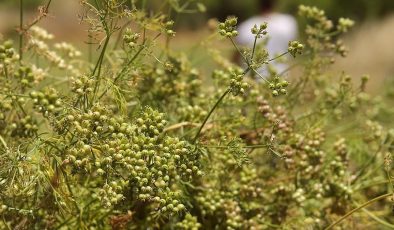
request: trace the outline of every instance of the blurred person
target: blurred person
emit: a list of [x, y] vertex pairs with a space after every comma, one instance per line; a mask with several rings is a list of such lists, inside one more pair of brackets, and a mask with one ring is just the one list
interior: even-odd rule
[[[258, 42], [261, 42], [268, 37], [267, 45], [265, 46], [269, 54], [270, 59], [287, 51], [289, 42], [296, 39], [298, 32], [298, 28], [297, 23], [294, 17], [290, 15], [276, 12], [274, 11], [276, 0], [259, 0], [259, 4], [260, 14], [253, 17], [241, 23], [238, 27], [239, 34], [237, 38], [237, 43], [244, 46], [253, 47], [255, 36], [251, 31], [251, 28], [255, 25], [259, 26], [267, 21], [267, 30], [268, 34], [259, 39]], [[276, 61], [270, 63], [278, 73], [281, 73], [287, 69], [287, 65]], [[266, 66], [262, 66], [258, 71], [261, 75], [265, 76], [268, 74]]]

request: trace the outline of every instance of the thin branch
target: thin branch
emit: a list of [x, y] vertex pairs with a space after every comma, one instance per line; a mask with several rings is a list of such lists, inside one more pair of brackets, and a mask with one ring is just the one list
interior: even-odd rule
[[230, 89], [227, 89], [215, 104], [209, 112], [207, 116], [205, 118], [203, 122], [195, 136], [192, 142], [194, 145], [198, 139], [201, 132], [203, 128], [207, 122], [213, 112], [224, 98], [225, 98], [228, 93], [230, 93]]
[[48, 15], [49, 11], [49, 7], [52, 1], [53, 0], [48, 0], [47, 4], [44, 6], [40, 6], [39, 9], [39, 15], [31, 22], [23, 28], [21, 28], [23, 31], [24, 32], [28, 31], [31, 27], [35, 25], [44, 18]]
[[243, 54], [232, 38], [230, 36], [230, 40], [235, 48], [236, 48], [237, 52], [239, 53], [244, 60], [248, 67], [250, 65], [249, 61], [247, 59]]
[[366, 202], [360, 206], [352, 210], [336, 221], [330, 225], [326, 228], [324, 229], [327, 230], [331, 229], [335, 226], [344, 220], [355, 212], [375, 202], [386, 198], [390, 196], [393, 196], [393, 193], [389, 193], [377, 197]]
[[180, 122], [182, 123], [178, 123], [170, 126], [164, 129], [164, 132], [166, 132], [177, 129], [181, 128], [185, 126], [192, 126], [196, 127], [200, 125], [199, 123], [185, 122]]

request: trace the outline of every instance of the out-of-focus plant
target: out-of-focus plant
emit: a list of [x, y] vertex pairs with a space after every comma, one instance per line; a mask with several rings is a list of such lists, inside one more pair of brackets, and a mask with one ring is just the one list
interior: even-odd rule
[[[313, 7], [299, 6], [299, 14], [309, 20], [305, 42], [289, 41], [289, 49], [271, 60], [260, 42], [266, 35], [267, 24], [253, 26], [251, 33], [255, 35], [254, 47], [238, 47], [232, 39], [239, 34], [236, 30], [237, 18], [231, 17], [219, 24], [211, 39], [226, 39], [243, 58], [244, 66], [228, 63], [214, 47], [209, 48], [218, 64], [209, 79], [190, 63], [187, 55], [170, 50], [171, 40], [176, 34], [173, 21], [162, 11], [148, 13], [137, 1], [98, 0], [81, 2], [85, 10], [82, 21], [88, 24], [92, 41], [98, 41], [99, 56], [92, 62], [84, 60], [82, 53], [71, 44], [51, 42], [54, 36], [38, 26], [22, 27], [20, 39], [23, 46], [18, 52], [11, 41], [1, 41], [0, 52], [0, 228], [19, 229], [261, 229], [281, 228], [288, 229], [320, 228], [336, 226], [363, 226], [371, 222], [387, 226], [393, 226], [387, 218], [391, 205], [388, 201], [379, 204], [379, 215], [362, 208], [390, 196], [392, 191], [391, 161], [394, 133], [378, 123], [380, 103], [365, 92], [366, 76], [356, 88], [348, 75], [342, 73], [328, 74], [325, 70], [338, 56], [346, 56], [346, 48], [337, 38], [354, 24], [346, 18], [335, 23], [328, 19], [323, 11]], [[283, 78], [283, 74], [271, 70], [266, 77], [256, 70], [285, 55], [291, 55], [299, 61], [293, 63], [303, 71], [292, 80]], [[178, 12], [199, 10], [202, 6], [193, 1], [164, 1], [162, 8]], [[352, 219], [347, 218], [361, 209], [366, 215]]]

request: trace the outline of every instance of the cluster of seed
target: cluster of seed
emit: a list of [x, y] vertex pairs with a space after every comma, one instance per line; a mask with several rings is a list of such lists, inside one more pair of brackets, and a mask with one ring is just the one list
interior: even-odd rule
[[131, 29], [129, 28], [127, 28], [124, 33], [123, 37], [123, 41], [126, 46], [130, 48], [132, 48], [136, 46], [137, 42], [140, 37], [140, 34], [138, 33], [133, 33]]
[[289, 84], [290, 83], [285, 80], [281, 80], [277, 75], [269, 84], [269, 87], [272, 91], [272, 95], [275, 96], [283, 95], [287, 94], [287, 92], [286, 88]]
[[355, 23], [349, 19], [340, 18], [338, 24], [335, 29], [332, 21], [327, 19], [324, 11], [320, 10], [315, 7], [310, 7], [301, 5], [299, 8], [299, 15], [304, 16], [312, 21], [306, 28], [306, 33], [308, 36], [307, 42], [310, 49], [311, 47], [312, 52], [318, 53], [323, 52], [329, 52], [332, 54], [325, 58], [320, 58], [315, 60], [316, 63], [320, 63], [318, 66], [321, 64], [327, 65], [329, 63], [334, 63], [335, 61], [334, 57], [333, 57], [336, 53], [344, 57], [347, 55], [347, 48], [343, 45], [341, 41], [335, 42], [337, 34], [341, 34], [347, 32], [350, 27]]
[[237, 202], [233, 200], [229, 200], [225, 202], [225, 206], [226, 224], [226, 229], [231, 230], [242, 229], [242, 228], [244, 225], [244, 221], [243, 217], [241, 213], [241, 208]]
[[288, 47], [288, 51], [293, 57], [297, 57], [295, 56], [302, 54], [303, 48], [304, 50], [304, 45], [297, 41], [289, 41]]
[[300, 188], [299, 188], [293, 193], [292, 197], [295, 201], [301, 205], [302, 205], [305, 200], [306, 200], [305, 193], [304, 189]]
[[0, 68], [4, 65], [8, 65], [19, 59], [19, 56], [15, 51], [13, 47], [13, 42], [10, 40], [8, 40], [4, 42], [0, 46]]
[[330, 162], [330, 166], [332, 178], [336, 178], [337, 179], [332, 182], [337, 187], [344, 191], [348, 194], [351, 194], [351, 189], [343, 183], [341, 179], [345, 176], [346, 176], [345, 173], [347, 170], [349, 160], [348, 157], [348, 149], [344, 138], [340, 138], [334, 143], [333, 148], [335, 153], [337, 154], [334, 159]]
[[181, 203], [179, 199], [181, 192], [179, 191], [171, 191], [170, 189], [167, 189], [163, 190], [159, 190], [157, 194], [152, 200], [152, 201], [156, 203], [157, 207], [157, 209], [156, 210], [163, 214], [172, 215], [172, 214], [182, 212], [186, 210], [186, 209], [185, 205]]
[[38, 129], [37, 122], [33, 120], [33, 119], [31, 116], [27, 115], [19, 120], [18, 122], [12, 123], [10, 127], [12, 131], [10, 136], [27, 137], [31, 137], [36, 133]]
[[239, 72], [239, 71], [235, 69], [230, 67], [226, 71], [220, 70], [214, 70], [212, 73], [212, 78], [218, 82], [225, 82], [230, 80], [231, 78], [231, 74], [229, 73], [235, 72]]
[[[157, 145], [157, 136], [149, 136], [152, 134], [151, 130], [145, 130], [145, 132], [132, 139], [137, 145], [138, 152], [136, 152], [135, 157], [141, 157], [137, 161], [137, 166], [134, 166], [131, 170], [131, 174], [134, 175], [134, 179], [137, 191], [139, 194], [138, 198], [142, 200], [152, 200], [157, 202], [159, 212], [183, 211], [185, 207], [179, 201], [176, 194], [172, 194], [171, 191], [163, 192], [167, 190], [175, 181], [172, 181], [172, 177], [178, 180], [183, 176], [184, 177], [191, 176], [192, 173], [197, 173], [198, 169], [191, 160], [189, 162], [187, 155], [189, 152], [184, 143], [175, 138], [167, 137], [162, 143]], [[159, 117], [158, 121], [162, 119]], [[147, 162], [153, 162], [150, 164]]]
[[269, 191], [269, 195], [271, 195], [271, 205], [264, 206], [263, 209], [267, 214], [265, 214], [271, 216], [272, 221], [284, 221], [284, 217], [285, 219], [287, 215], [286, 213], [289, 207], [289, 204], [293, 204], [295, 200], [292, 196], [293, 196], [295, 189], [295, 188], [294, 184], [290, 183], [277, 183], [274, 188], [273, 188]]
[[347, 32], [349, 29], [350, 28], [354, 26], [354, 21], [348, 18], [339, 18], [337, 28], [338, 31], [343, 32]]
[[72, 86], [71, 87], [71, 91], [76, 93], [81, 96], [82, 95], [87, 95], [93, 92], [94, 79], [93, 79], [86, 75], [82, 75], [78, 77], [73, 77], [71, 78], [71, 82]]
[[202, 209], [202, 214], [205, 215], [213, 213], [217, 210], [223, 207], [225, 201], [224, 197], [226, 196], [226, 193], [222, 191], [213, 190], [212, 188], [209, 188], [206, 193], [201, 194], [197, 197], [197, 201]]
[[39, 39], [34, 37], [32, 37], [29, 41], [29, 47], [33, 48], [39, 55], [41, 55], [47, 59], [56, 66], [61, 69], [65, 69], [67, 66], [64, 60], [55, 52], [50, 50], [48, 45], [47, 45], [45, 41]]
[[291, 161], [287, 161], [287, 163], [296, 163], [301, 171], [302, 170], [305, 175], [315, 173], [320, 171], [321, 169], [323, 161], [323, 157], [325, 156], [324, 152], [320, 149], [321, 145], [325, 142], [325, 134], [319, 127], [310, 131], [307, 136], [299, 134], [294, 134], [292, 138], [292, 147], [298, 150], [297, 154], [300, 159], [297, 160], [293, 159]]
[[253, 34], [259, 38], [263, 35], [266, 35], [268, 33], [267, 30], [267, 23], [265, 23], [261, 24], [259, 27], [256, 25], [254, 25], [251, 30], [252, 34]]
[[343, 57], [346, 57], [348, 53], [348, 49], [344, 45], [342, 40], [338, 40], [334, 46], [334, 48], [337, 53]]
[[118, 181], [113, 181], [108, 184], [107, 182], [103, 187], [99, 189], [98, 193], [98, 199], [100, 199], [103, 204], [107, 207], [111, 207], [112, 205], [117, 203], [123, 199], [124, 199], [124, 197], [122, 193], [123, 189], [128, 185], [128, 181], [122, 180]]
[[90, 162], [90, 157], [93, 153], [93, 151], [92, 147], [88, 144], [86, 144], [82, 141], [78, 141], [75, 145], [75, 146], [71, 148], [66, 152], [68, 153], [67, 158], [63, 163], [66, 164], [72, 164], [75, 168], [73, 169], [82, 169], [82, 168], [89, 172], [91, 170], [92, 166]]
[[153, 138], [160, 134], [163, 130], [167, 122], [164, 118], [164, 114], [156, 111], [150, 108], [148, 108], [142, 115], [141, 117], [136, 120], [137, 124], [139, 125], [138, 130], [139, 132], [147, 135], [147, 137]]
[[[330, 106], [335, 105], [339, 101], [343, 101], [342, 96], [340, 96], [344, 93], [349, 93], [352, 87], [351, 79], [349, 75], [345, 75], [341, 77], [339, 84], [334, 86], [328, 87], [324, 91], [326, 98], [325, 102]], [[339, 114], [340, 116], [342, 112], [338, 107], [334, 112], [337, 117], [339, 117]]]
[[177, 223], [176, 225], [176, 229], [185, 230], [197, 230], [201, 228], [203, 226], [198, 222], [197, 217], [190, 215], [192, 214], [187, 213], [182, 221]]
[[291, 121], [290, 117], [287, 113], [284, 107], [283, 107], [279, 105], [273, 108], [270, 106], [269, 102], [261, 97], [260, 96], [257, 100], [258, 106], [258, 111], [272, 124], [273, 124], [277, 125], [276, 129], [282, 131], [286, 133], [291, 133], [294, 121]]
[[[346, 185], [346, 177], [345, 173], [348, 161], [346, 156], [347, 152], [343, 138], [334, 143], [334, 150], [339, 154], [333, 159], [326, 159], [326, 153], [320, 148], [325, 140], [325, 134], [318, 128], [310, 131], [307, 136], [296, 134], [293, 136], [292, 147], [298, 149], [295, 156], [299, 157], [295, 162], [293, 158], [290, 164], [296, 164], [298, 168], [297, 170], [302, 174], [304, 179], [310, 178], [302, 182], [304, 190], [297, 189], [292, 196], [297, 202], [301, 204], [310, 196], [320, 200], [324, 196], [328, 196], [337, 197], [341, 199], [348, 199], [352, 193], [352, 191], [350, 187]], [[321, 175], [331, 175], [328, 177]], [[323, 165], [327, 165], [329, 167], [324, 167]], [[290, 163], [287, 160], [286, 163]]]
[[[65, 118], [72, 128], [73, 135], [79, 137], [80, 141], [73, 147], [69, 149], [68, 161], [74, 165], [75, 169], [83, 169], [90, 172], [93, 166], [97, 175], [102, 175], [106, 174], [108, 169], [115, 164], [120, 164], [127, 168], [130, 156], [132, 153], [128, 139], [133, 133], [133, 127], [128, 123], [123, 122], [123, 119], [119, 117], [110, 117], [106, 109], [102, 106], [96, 105], [90, 110], [84, 113], [79, 113], [76, 111], [70, 114]], [[91, 139], [103, 137], [103, 136], [107, 136], [107, 138], [101, 140], [105, 143], [90, 143]], [[100, 154], [101, 151], [101, 154], [99, 158], [91, 159], [92, 154]]]
[[[160, 140], [160, 136], [166, 123], [164, 119], [164, 114], [158, 112], [148, 107], [137, 121], [137, 127], [135, 130], [135, 134], [132, 138], [136, 152], [135, 156], [141, 156], [141, 159], [137, 160], [139, 167], [135, 167], [131, 170], [131, 174], [135, 176], [135, 180], [139, 194], [139, 199], [156, 201], [158, 210], [163, 213], [168, 213], [177, 212], [185, 210], [185, 206], [178, 199], [179, 194], [167, 189], [175, 182], [171, 180], [175, 175], [176, 180], [182, 179], [186, 180], [190, 180], [193, 175], [201, 175], [198, 162], [198, 156], [190, 151], [186, 143], [176, 138], [166, 137]], [[149, 164], [150, 161], [154, 164]]]
[[72, 59], [73, 58], [79, 57], [83, 54], [80, 51], [75, 48], [72, 44], [64, 42], [60, 42], [62, 43], [57, 43], [53, 46], [61, 52], [67, 57]]
[[346, 162], [343, 162], [340, 156], [336, 156], [330, 163], [331, 170], [333, 174], [332, 176], [335, 177], [339, 178], [344, 176], [345, 174], [346, 166]]
[[177, 166], [178, 173], [182, 179], [187, 181], [191, 181], [193, 176], [202, 176], [203, 172], [200, 170], [201, 166], [199, 162], [200, 156], [196, 151], [192, 151], [190, 146], [188, 146], [186, 142], [180, 141], [176, 138], [170, 138], [166, 141], [168, 145], [169, 143], [170, 151], [174, 153], [174, 160]]
[[280, 146], [279, 147], [279, 152], [281, 152], [287, 167], [290, 168], [291, 168], [292, 165], [294, 165], [294, 159], [291, 159], [296, 155], [297, 151], [293, 148], [292, 148], [290, 144], [287, 143]]
[[288, 134], [292, 133], [294, 124], [294, 122], [286, 109], [286, 108], [280, 105], [277, 105], [273, 110], [273, 114], [269, 118], [270, 121], [275, 124], [275, 132], [281, 131], [282, 132]]
[[348, 160], [344, 161], [342, 160], [341, 156], [337, 156], [328, 163], [329, 167], [323, 173], [330, 176], [325, 179], [327, 179], [326, 186], [324, 186], [325, 194], [327, 196], [337, 197], [341, 199], [348, 199], [352, 196], [353, 191], [351, 187], [348, 182], [348, 175], [346, 175]]
[[31, 67], [32, 72], [35, 79], [34, 78], [34, 83], [37, 83], [43, 80], [47, 75], [47, 70], [40, 68], [33, 64]]
[[231, 92], [234, 96], [236, 96], [240, 94], [244, 94], [246, 89], [250, 86], [245, 82], [243, 81], [244, 75], [241, 69], [237, 68], [235, 69], [228, 69], [231, 71], [230, 74], [230, 84], [229, 88]]
[[367, 120], [366, 122], [366, 126], [368, 129], [369, 130], [368, 135], [364, 135], [364, 140], [367, 142], [378, 141], [382, 139], [384, 132], [382, 125], [377, 122], [371, 120]]
[[199, 78], [199, 73], [194, 69], [189, 67], [188, 61], [183, 58], [180, 58], [171, 56], [165, 64], [165, 68], [159, 67], [156, 69], [150, 69], [143, 72], [144, 76], [144, 80], [140, 86], [140, 94], [149, 94], [158, 100], [169, 100], [174, 97], [195, 97], [200, 86], [202, 82]]
[[339, 138], [334, 144], [334, 149], [336, 153], [340, 156], [343, 161], [347, 161], [348, 160], [347, 157], [348, 149], [347, 147], [345, 138]]
[[199, 194], [198, 194], [196, 199], [198, 203], [200, 208], [202, 209], [202, 213], [204, 216], [210, 214], [212, 214], [219, 210], [221, 210], [225, 208], [226, 200], [227, 197], [231, 197], [231, 192], [230, 194], [224, 191], [220, 191], [219, 189], [215, 189], [209, 188], [210, 189], [206, 189], [206, 191]]
[[15, 77], [19, 79], [20, 83], [22, 85], [22, 89], [23, 88], [31, 87], [31, 85], [35, 80], [35, 78], [31, 68], [25, 66], [21, 66], [15, 74]]
[[219, 32], [222, 36], [230, 38], [235, 37], [238, 35], [237, 26], [237, 18], [235, 17], [230, 17], [226, 19], [224, 23], [219, 23]]
[[182, 106], [178, 107], [177, 112], [178, 115], [179, 113], [180, 119], [178, 120], [187, 121], [196, 121], [194, 122], [200, 121], [204, 118], [206, 117], [207, 113], [201, 106], [197, 105], [192, 106], [190, 105], [185, 105], [187, 106]]
[[240, 174], [240, 195], [241, 195], [246, 199], [261, 197], [262, 193], [262, 189], [261, 188], [258, 184], [258, 178], [259, 180], [258, 173], [256, 169], [257, 168], [249, 167], [243, 167], [243, 168]]
[[304, 16], [307, 18], [313, 19], [314, 20], [319, 23], [324, 30], [328, 30], [332, 28], [334, 26], [333, 25], [332, 21], [328, 20], [326, 16], [324, 11], [319, 9], [316, 7], [311, 7], [303, 5], [300, 5], [299, 8], [299, 15]]
[[[69, 123], [74, 136], [78, 136], [79, 140], [76, 145], [69, 149], [65, 163], [71, 164], [75, 170], [82, 170], [96, 173], [96, 175], [111, 179], [114, 169], [128, 179], [137, 195], [137, 199], [144, 201], [150, 201], [154, 203], [157, 211], [169, 214], [182, 211], [186, 208], [179, 200], [180, 192], [175, 191], [173, 185], [180, 180], [189, 180], [195, 175], [201, 175], [198, 162], [198, 156], [190, 151], [187, 143], [178, 139], [162, 135], [166, 121], [163, 114], [150, 108], [146, 108], [136, 120], [134, 125], [126, 122], [121, 118], [112, 117], [103, 107], [96, 106], [86, 112], [75, 111], [64, 118]], [[121, 189], [107, 186], [99, 190], [108, 197], [103, 200], [104, 205], [114, 204], [120, 200]], [[111, 185], [112, 181], [107, 183]]]
[[49, 88], [43, 91], [31, 91], [30, 96], [33, 100], [34, 105], [38, 110], [40, 112], [45, 116], [47, 116], [51, 114], [59, 112], [62, 108], [62, 103], [56, 90], [52, 88]]
[[[66, 62], [66, 60], [61, 57], [58, 53], [53, 50], [47, 45], [47, 41], [53, 39], [53, 35], [48, 33], [48, 32], [41, 28], [34, 25], [30, 30], [30, 37], [28, 45], [28, 48], [32, 48], [39, 56], [44, 58], [56, 67], [60, 69], [64, 69], [68, 70], [71, 74], [76, 76], [80, 74], [78, 68], [76, 68], [71, 64]], [[74, 58], [80, 54], [77, 50], [69, 45], [60, 44], [58, 47], [61, 51], [65, 52], [66, 56], [70, 57], [70, 54]]]
[[10, 111], [12, 109], [12, 105], [10, 101], [6, 101], [5, 99], [1, 99], [0, 102], [0, 120], [4, 120], [6, 117], [6, 112]]
[[32, 26], [29, 31], [33, 37], [34, 37], [41, 40], [52, 40], [54, 37], [54, 35], [49, 33], [44, 29], [40, 27], [36, 26]]
[[166, 22], [163, 25], [164, 30], [165, 34], [167, 34], [169, 36], [175, 36], [175, 32], [176, 33], [173, 29], [174, 21], [170, 20]]
[[[333, 26], [333, 22], [325, 17], [325, 12], [315, 7], [310, 7], [302, 5], [299, 8], [299, 15], [304, 16], [308, 19], [310, 19], [312, 23], [307, 26], [305, 32], [308, 37], [307, 41], [310, 48], [315, 52], [322, 52], [333, 43], [332, 42], [333, 36], [328, 35], [332, 32]], [[326, 61], [330, 61], [330, 60], [319, 59], [318, 62]], [[336, 51], [329, 48], [329, 51]], [[331, 61], [335, 61], [331, 58], [327, 59], [332, 59]]]
[[317, 199], [321, 199], [323, 196], [325, 192], [325, 189], [322, 183], [318, 182], [317, 182], [313, 184], [312, 189], [312, 193], [316, 194], [314, 195]]
[[[114, 127], [118, 127], [120, 130], [121, 124], [126, 125], [121, 122], [121, 118], [113, 117], [109, 117], [107, 113], [106, 108], [99, 105], [95, 105], [89, 110], [85, 112], [74, 111], [70, 111], [68, 115], [64, 119], [70, 124], [69, 126], [74, 128], [75, 132], [73, 134], [79, 137], [89, 139], [93, 137], [97, 137], [103, 134], [107, 131], [111, 131], [114, 136], [119, 134], [117, 129]], [[127, 128], [123, 128], [123, 130]]]
[[259, 97], [258, 99], [257, 97], [258, 110], [265, 118], [270, 119], [273, 112], [272, 108], [267, 100], [266, 101], [263, 97]]

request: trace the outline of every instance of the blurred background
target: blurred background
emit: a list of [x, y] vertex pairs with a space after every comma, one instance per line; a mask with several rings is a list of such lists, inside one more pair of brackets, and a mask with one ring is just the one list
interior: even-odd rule
[[[341, 17], [348, 17], [356, 21], [356, 25], [344, 39], [347, 46], [350, 50], [348, 57], [338, 61], [333, 68], [345, 71], [356, 78], [368, 73], [371, 77], [370, 92], [380, 92], [383, 86], [385, 90], [394, 95], [394, 85], [393, 81], [394, 71], [394, 0], [278, 0], [275, 11], [296, 15], [298, 5], [303, 4], [316, 6], [324, 10], [329, 18], [335, 20]], [[185, 47], [189, 47], [199, 42], [208, 35], [207, 23], [212, 17], [222, 21], [229, 15], [235, 15], [242, 21], [259, 13], [257, 5], [258, 0], [203, 0], [194, 2], [200, 11], [192, 15], [188, 14], [176, 15], [177, 35], [174, 43], [180, 51]], [[49, 16], [38, 24], [45, 28], [55, 35], [57, 39], [73, 43], [81, 49], [85, 48], [87, 34], [86, 29], [79, 21], [78, 16], [81, 11], [78, 0], [52, 0]], [[16, 28], [19, 23], [19, 0], [0, 0], [0, 36], [7, 38], [16, 36]], [[33, 19], [37, 13], [37, 8], [41, 5], [45, 5], [48, 0], [24, 0], [25, 16], [26, 22]], [[149, 9], [156, 10], [162, 5], [162, 0], [133, 0], [137, 2], [144, 2]], [[299, 28], [303, 29], [301, 21]]]

